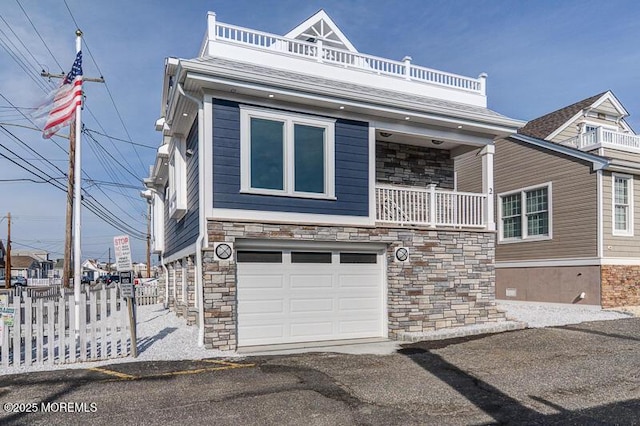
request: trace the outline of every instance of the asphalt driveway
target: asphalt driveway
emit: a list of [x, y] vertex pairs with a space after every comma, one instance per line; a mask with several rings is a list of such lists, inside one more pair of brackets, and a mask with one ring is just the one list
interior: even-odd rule
[[[317, 425], [370, 424], [640, 424], [640, 318], [633, 318], [552, 328], [526, 330], [454, 340], [418, 343], [404, 346], [398, 353], [385, 356], [320, 353], [222, 360], [163, 362], [142, 362], [110, 365], [91, 370], [68, 370], [4, 376], [0, 384], [0, 400], [12, 412], [0, 412], [0, 424], [301, 424]], [[24, 413], [29, 407], [39, 412]]]

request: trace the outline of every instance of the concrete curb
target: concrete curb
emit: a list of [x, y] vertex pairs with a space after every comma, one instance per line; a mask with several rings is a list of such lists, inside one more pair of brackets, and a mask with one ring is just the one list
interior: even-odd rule
[[441, 340], [486, 334], [499, 333], [509, 331], [519, 330], [527, 328], [527, 323], [518, 321], [504, 321], [504, 322], [484, 324], [477, 324], [449, 329], [444, 329], [430, 332], [420, 333], [398, 333], [398, 341], [407, 342], [413, 342], [426, 341]]

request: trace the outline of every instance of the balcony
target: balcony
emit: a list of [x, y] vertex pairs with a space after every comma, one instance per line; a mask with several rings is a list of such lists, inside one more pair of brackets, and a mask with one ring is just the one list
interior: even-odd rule
[[573, 138], [563, 141], [562, 144], [583, 150], [590, 150], [602, 147], [628, 151], [640, 152], [640, 136], [627, 133], [617, 132], [599, 127], [594, 130], [579, 135]]
[[402, 60], [392, 60], [333, 47], [326, 45], [320, 38], [314, 42], [290, 38], [218, 22], [214, 13], [210, 13], [208, 19], [208, 28], [200, 50], [200, 58], [214, 57], [230, 59], [301, 72], [326, 78], [329, 74], [332, 79], [384, 89], [392, 88], [397, 91], [443, 99], [482, 107], [486, 107], [486, 74], [481, 74], [478, 78], [468, 77], [415, 65], [411, 63], [411, 58], [407, 56]]
[[447, 190], [436, 189], [436, 185], [430, 185], [426, 188], [376, 184], [376, 222], [400, 225], [414, 225], [431, 227], [464, 228], [486, 229], [487, 225], [485, 217], [487, 198], [486, 194], [460, 192]]

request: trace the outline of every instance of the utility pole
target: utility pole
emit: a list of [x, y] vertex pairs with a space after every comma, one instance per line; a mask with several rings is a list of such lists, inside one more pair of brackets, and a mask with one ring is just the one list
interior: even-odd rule
[[63, 265], [63, 285], [66, 289], [70, 287], [71, 267], [72, 233], [72, 222], [73, 204], [74, 182], [75, 160], [75, 145], [76, 136], [75, 121], [70, 125], [69, 146], [69, 159], [68, 178], [67, 197], [66, 218], [65, 241], [65, 247]]
[[[74, 195], [76, 190], [75, 185], [76, 179], [75, 175], [76, 153], [76, 139], [79, 139], [78, 131], [75, 119], [70, 125], [69, 146], [69, 161], [68, 178], [67, 197], [66, 218], [65, 241], [65, 246], [63, 270], [63, 285], [68, 288], [70, 287], [72, 273], [71, 272], [72, 250], [74, 222], [73, 220], [74, 212]], [[64, 79], [67, 74], [52, 74], [42, 70], [41, 76], [47, 78], [55, 78]], [[83, 77], [83, 82], [92, 82], [105, 83], [104, 77], [95, 78]], [[82, 35], [79, 29], [75, 34], [79, 37]], [[81, 203], [80, 198], [76, 202]], [[78, 171], [79, 176], [82, 171]], [[74, 283], [74, 285], [79, 285], [79, 283]], [[79, 252], [75, 255], [80, 256]]]
[[111, 249], [109, 246], [108, 251], [108, 262], [107, 266], [109, 275], [111, 274]]
[[11, 285], [11, 215], [10, 211], [7, 215], [8, 226], [7, 239], [6, 255], [5, 270], [5, 289], [9, 289]]

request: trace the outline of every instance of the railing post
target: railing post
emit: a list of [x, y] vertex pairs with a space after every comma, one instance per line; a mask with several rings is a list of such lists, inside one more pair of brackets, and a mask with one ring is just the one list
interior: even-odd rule
[[596, 130], [596, 139], [595, 143], [599, 144], [603, 144], [605, 142], [604, 139], [604, 135], [603, 128], [601, 127], [597, 127]]
[[316, 39], [316, 58], [318, 62], [323, 62], [323, 40], [319, 39]]
[[411, 65], [412, 57], [410, 56], [405, 56], [402, 60], [404, 63], [405, 68], [404, 71], [406, 81], [411, 79]]
[[436, 184], [430, 184], [427, 186], [429, 193], [429, 225], [432, 229], [436, 227]]
[[486, 73], [481, 73], [478, 78], [478, 79], [480, 83], [480, 92], [482, 95], [486, 95], [486, 85], [488, 74]]
[[215, 12], [209, 11], [208, 13], [207, 20], [207, 24], [208, 40], [213, 42], [216, 38], [216, 16]]

